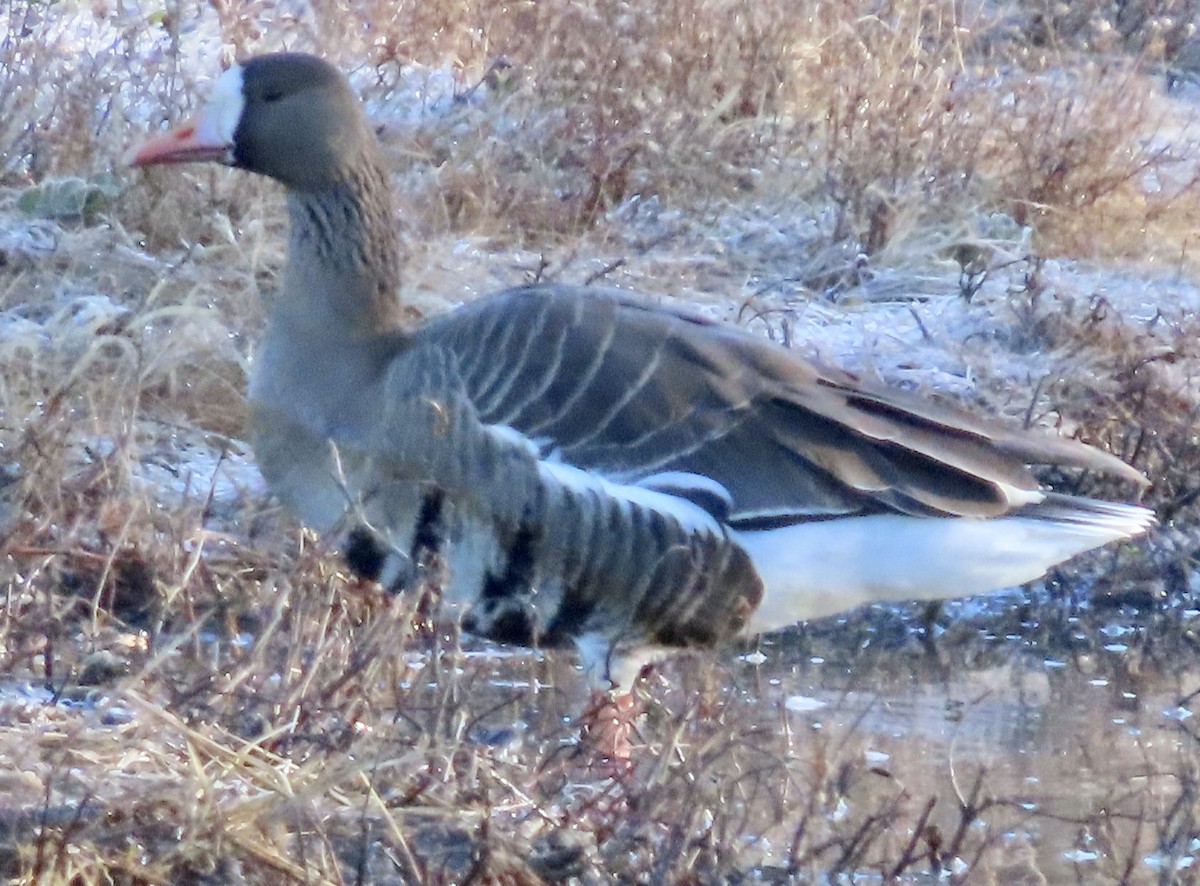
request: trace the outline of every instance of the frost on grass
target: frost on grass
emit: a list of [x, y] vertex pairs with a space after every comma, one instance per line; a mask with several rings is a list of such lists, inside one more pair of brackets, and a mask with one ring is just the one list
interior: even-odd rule
[[[1171, 666], [1194, 652], [1197, 463], [1196, 94], [1157, 68], [1184, 56], [1172, 4], [1121, 4], [1142, 18], [1106, 29], [1107, 4], [1089, 2], [1086, 24], [1045, 3], [897, 2], [867, 20], [849, 4], [676, 0], [668, 3], [400, 4], [355, 0], [9, 5], [0, 27], [0, 541], [0, 754], [0, 873], [25, 880], [462, 882], [772, 882], [809, 878], [992, 875], [997, 881], [1184, 870], [1197, 824], [1193, 673]], [[284, 255], [280, 194], [263, 181], [208, 167], [129, 173], [117, 161], [129, 144], [192, 110], [224, 61], [279, 47], [324, 51], [344, 66], [378, 124], [399, 198], [398, 232], [407, 258], [401, 296], [414, 323], [508, 285], [543, 280], [618, 286], [681, 304], [858, 374], [1104, 445], [1148, 473], [1164, 528], [1152, 539], [1102, 552], [1022, 592], [930, 610], [882, 609], [846, 614], [732, 654], [668, 665], [647, 679], [633, 772], [623, 781], [577, 741], [585, 687], [571, 658], [481, 647], [430, 621], [422, 594], [392, 599], [346, 575], [325, 542], [307, 535], [268, 499], [243, 440], [245, 375]], [[1090, 477], [1051, 477], [1071, 492], [1126, 496]]]

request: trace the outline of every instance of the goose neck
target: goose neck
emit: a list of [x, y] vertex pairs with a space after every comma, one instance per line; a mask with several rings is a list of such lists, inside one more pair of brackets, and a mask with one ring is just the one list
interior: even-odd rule
[[288, 194], [290, 233], [282, 290], [272, 313], [277, 323], [356, 335], [395, 328], [398, 321], [399, 256], [388, 184], [382, 170], [373, 162], [359, 165], [318, 191], [291, 190]]

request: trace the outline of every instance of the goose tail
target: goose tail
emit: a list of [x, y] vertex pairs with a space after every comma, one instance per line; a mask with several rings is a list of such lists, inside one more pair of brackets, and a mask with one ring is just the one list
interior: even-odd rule
[[1140, 506], [1048, 493], [1042, 501], [1003, 517], [987, 519], [965, 517], [934, 519], [888, 514], [804, 523], [763, 530], [735, 532], [737, 540], [747, 551], [764, 582], [763, 601], [745, 628], [747, 634], [778, 630], [801, 620], [823, 617], [867, 603], [955, 598], [997, 591], [1038, 579], [1054, 566], [1088, 550], [1143, 534], [1156, 522], [1153, 511]]

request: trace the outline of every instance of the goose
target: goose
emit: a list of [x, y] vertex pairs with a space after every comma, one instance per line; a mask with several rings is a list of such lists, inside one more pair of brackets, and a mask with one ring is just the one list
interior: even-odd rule
[[542, 283], [509, 289], [407, 329], [400, 323], [399, 258], [390, 186], [374, 132], [344, 75], [311, 54], [258, 55], [225, 70], [195, 118], [130, 150], [131, 167], [212, 161], [270, 177], [285, 187], [290, 228], [287, 259], [249, 379], [250, 442], [269, 489], [309, 527], [338, 539], [354, 572], [399, 591], [421, 576], [421, 564], [440, 563], [444, 604], [453, 606], [464, 630], [504, 643], [577, 648], [589, 675], [615, 684], [638, 651], [712, 646], [880, 601], [930, 600], [985, 593], [1031, 581], [1081, 552], [1144, 533], [1155, 520], [1145, 507], [1068, 495], [1038, 485], [1031, 465], [1085, 468], [1145, 485], [1141, 474], [1111, 454], [1050, 432], [1015, 428], [811, 362], [761, 336], [614, 289]]

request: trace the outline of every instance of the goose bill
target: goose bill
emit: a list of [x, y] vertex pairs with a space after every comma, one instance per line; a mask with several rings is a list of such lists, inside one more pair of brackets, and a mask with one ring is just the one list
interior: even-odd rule
[[200, 162], [232, 163], [232, 144], [213, 135], [204, 124], [203, 117], [183, 124], [132, 149], [127, 156], [127, 164], [132, 167]]

